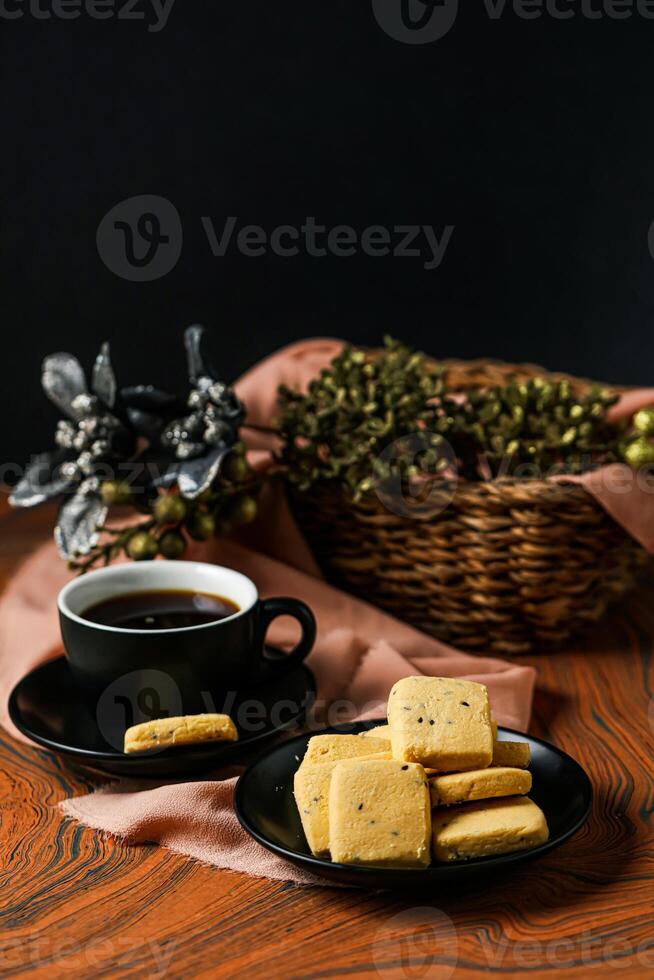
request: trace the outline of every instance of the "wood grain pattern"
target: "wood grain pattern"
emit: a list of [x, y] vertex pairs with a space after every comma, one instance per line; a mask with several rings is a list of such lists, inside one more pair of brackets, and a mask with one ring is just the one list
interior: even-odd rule
[[[591, 775], [597, 797], [588, 825], [568, 845], [488, 886], [444, 894], [387, 895], [331, 888], [305, 889], [204, 867], [154, 846], [129, 847], [60, 817], [53, 804], [92, 785], [87, 774], [69, 768], [55, 756], [0, 735], [0, 975], [10, 977], [294, 977], [473, 978], [483, 973], [495, 977], [600, 977], [639, 978], [654, 974], [654, 842], [651, 819], [654, 808], [654, 667], [651, 654], [654, 634], [654, 582], [648, 582], [583, 641], [548, 656], [520, 658], [540, 668], [532, 730], [582, 760]], [[14, 514], [0, 504], [0, 581], [5, 583], [16, 563], [52, 526], [48, 511]]]

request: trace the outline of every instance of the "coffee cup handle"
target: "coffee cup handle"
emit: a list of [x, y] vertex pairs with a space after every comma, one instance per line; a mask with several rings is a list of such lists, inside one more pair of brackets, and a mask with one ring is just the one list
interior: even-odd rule
[[[265, 679], [273, 675], [281, 673], [304, 660], [310, 652], [314, 644], [316, 636], [316, 620], [309, 606], [300, 600], [288, 597], [277, 597], [261, 600], [259, 611], [259, 641], [262, 652], [261, 679]], [[287, 654], [282, 655], [267, 650], [265, 646], [266, 633], [272, 621], [282, 615], [290, 616], [298, 621], [302, 630], [300, 639], [294, 648]]]

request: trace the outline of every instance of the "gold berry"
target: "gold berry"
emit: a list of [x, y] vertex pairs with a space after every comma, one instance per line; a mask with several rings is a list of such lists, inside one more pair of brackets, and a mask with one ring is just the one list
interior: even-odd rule
[[109, 506], [125, 505], [131, 502], [131, 488], [125, 481], [107, 481], [102, 483], [100, 491], [104, 503]]
[[633, 425], [636, 432], [641, 435], [649, 436], [654, 435], [654, 408], [645, 408], [634, 414], [633, 421]]
[[163, 524], [177, 524], [184, 520], [187, 512], [186, 504], [178, 495], [162, 495], [157, 498], [154, 505], [153, 512], [158, 523]]
[[229, 519], [236, 524], [247, 524], [253, 521], [257, 515], [258, 508], [256, 500], [250, 495], [241, 495], [230, 505], [228, 513]]
[[634, 469], [638, 469], [642, 467], [654, 464], [654, 445], [649, 439], [644, 436], [640, 437], [628, 444], [623, 453], [625, 461]]
[[133, 561], [150, 560], [156, 557], [158, 550], [158, 544], [155, 538], [147, 532], [136, 532], [129, 540], [126, 546], [126, 552]]
[[159, 551], [166, 559], [175, 559], [180, 557], [186, 551], [186, 542], [183, 536], [179, 533], [175, 531], [169, 531], [162, 535], [159, 541]]
[[221, 475], [224, 475], [227, 480], [237, 483], [243, 482], [247, 478], [250, 473], [250, 467], [245, 457], [239, 454], [231, 453], [227, 458], [224, 464]]
[[215, 532], [215, 521], [212, 515], [207, 513], [195, 513], [187, 523], [187, 531], [194, 540], [202, 541], [210, 539]]

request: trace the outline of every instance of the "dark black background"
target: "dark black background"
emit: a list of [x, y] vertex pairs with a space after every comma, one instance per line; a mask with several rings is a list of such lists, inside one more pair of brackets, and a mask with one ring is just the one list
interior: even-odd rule
[[[229, 4], [208, 0], [177, 0], [164, 31], [150, 34], [144, 22], [36, 20], [32, 15], [2, 22], [3, 362], [0, 396], [3, 460], [18, 460], [49, 445], [54, 416], [39, 391], [41, 357], [54, 350], [73, 350], [88, 366], [102, 338], [111, 339], [120, 380], [182, 385], [181, 331], [193, 321], [210, 326], [215, 360], [228, 380], [283, 342], [320, 333], [373, 343], [389, 331], [436, 354], [528, 359], [583, 375], [634, 383], [654, 381], [654, 263], [648, 251], [648, 229], [654, 217], [653, 152], [654, 20], [521, 19], [509, 10], [497, 21], [490, 20], [481, 2], [466, 0], [448, 36], [419, 47], [388, 38], [374, 19], [369, 0], [258, 0]], [[212, 257], [200, 221], [207, 214], [220, 226], [228, 215], [269, 228], [301, 223], [308, 214], [327, 226], [413, 223], [456, 226], [442, 267], [429, 273], [418, 258], [244, 257], [233, 248], [224, 259]], [[184, 248], [176, 269], [154, 283], [127, 283], [104, 266], [96, 249], [96, 230], [104, 214], [125, 197], [160, 194], [175, 204], [183, 221]]]

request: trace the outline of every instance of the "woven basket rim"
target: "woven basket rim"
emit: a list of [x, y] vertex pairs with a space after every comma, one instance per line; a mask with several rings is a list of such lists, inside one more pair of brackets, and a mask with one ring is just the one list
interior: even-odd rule
[[[496, 496], [520, 498], [534, 497], [534, 505], [546, 495], [550, 501], [595, 499], [582, 484], [577, 482], [577, 478], [570, 474], [562, 474], [558, 479], [501, 477], [491, 480], [474, 481], [463, 478], [456, 479], [454, 495], [464, 494], [469, 498], [475, 496], [481, 499]], [[347, 497], [347, 491], [336, 482], [322, 481], [305, 492], [290, 483], [292, 492], [300, 497], [314, 493], [318, 490], [327, 493]], [[373, 499], [376, 495], [373, 489], [362, 495], [362, 502]], [[447, 488], [448, 481], [444, 480], [442, 484], [444, 492]], [[350, 499], [347, 503], [356, 507], [356, 502]], [[435, 476], [434, 483], [439, 479]]]
[[[423, 493], [394, 494], [393, 487], [372, 489], [355, 502], [345, 486], [334, 480], [317, 482], [307, 493], [288, 482], [289, 503], [327, 580], [374, 604], [445, 643], [483, 655], [515, 655], [562, 644], [571, 635], [596, 622], [613, 601], [625, 594], [649, 559], [646, 552], [583, 485], [576, 474], [556, 473], [544, 468], [538, 475], [496, 475], [491, 479], [430, 477]], [[442, 360], [447, 384], [456, 390], [505, 384], [510, 375], [526, 382], [531, 376], [569, 380], [576, 397], [594, 383], [537, 367], [485, 360]], [[618, 393], [624, 389], [603, 384], [604, 389]]]
[[494, 368], [508, 376], [512, 374], [521, 374], [536, 377], [544, 377], [557, 381], [568, 381], [574, 384], [586, 387], [599, 386], [616, 394], [621, 394], [632, 389], [633, 386], [578, 376], [559, 370], [549, 369], [534, 362], [511, 362], [500, 359], [483, 357], [470, 359], [458, 358], [448, 358], [440, 359], [429, 357], [430, 362], [441, 364], [446, 370], [464, 369], [470, 371], [478, 370], [481, 374], [490, 368]]

